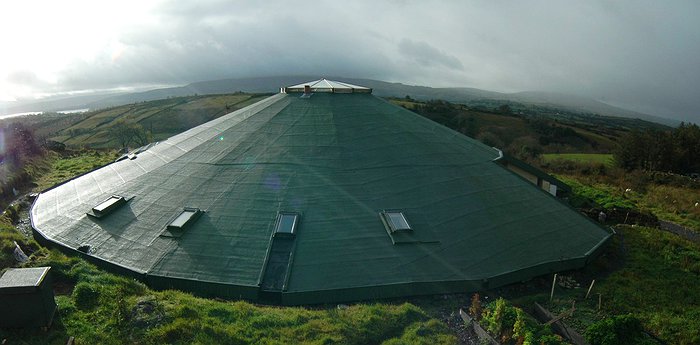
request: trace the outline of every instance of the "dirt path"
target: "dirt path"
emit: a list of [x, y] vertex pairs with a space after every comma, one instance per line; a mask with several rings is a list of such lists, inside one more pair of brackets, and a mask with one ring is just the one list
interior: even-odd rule
[[661, 229], [678, 235], [688, 240], [693, 242], [700, 243], [700, 233], [693, 230], [671, 222], [659, 220], [660, 226]]
[[33, 202], [30, 199], [29, 194], [22, 194], [12, 201], [10, 205], [14, 205], [21, 204], [20, 210], [18, 213], [17, 223], [13, 224], [19, 232], [28, 237], [33, 237], [31, 222], [29, 216], [29, 211]]

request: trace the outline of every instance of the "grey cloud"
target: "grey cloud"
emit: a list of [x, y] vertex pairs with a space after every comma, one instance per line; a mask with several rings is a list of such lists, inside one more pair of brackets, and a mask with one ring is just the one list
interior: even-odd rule
[[[135, 82], [146, 79], [162, 83], [175, 83], [232, 77], [266, 76], [284, 74], [310, 74], [349, 75], [367, 77], [387, 77], [385, 70], [391, 65], [381, 53], [371, 49], [357, 49], [367, 37], [352, 38], [351, 31], [339, 26], [337, 36], [328, 33], [333, 29], [318, 30], [317, 22], [304, 22], [283, 14], [271, 14], [271, 21], [245, 21], [229, 26], [211, 27], [204, 18], [173, 17], [168, 17], [167, 29], [160, 26], [138, 28], [124, 36], [126, 51], [119, 65], [93, 65], [77, 62], [64, 73], [63, 83], [85, 87], [93, 87], [103, 84], [112, 84], [120, 80], [125, 83]], [[80, 72], [92, 69], [94, 73]]]
[[7, 81], [11, 83], [20, 84], [27, 86], [36, 87], [43, 87], [47, 86], [47, 83], [40, 79], [34, 72], [25, 70], [20, 70], [18, 71], [14, 71], [9, 74], [6, 78]]
[[462, 70], [464, 67], [458, 58], [447, 54], [441, 51], [427, 43], [422, 41], [418, 42], [408, 39], [403, 39], [398, 45], [399, 52], [405, 57], [416, 62], [421, 65], [429, 67], [436, 65], [441, 65], [453, 69]]
[[62, 71], [55, 89], [105, 88], [138, 84], [177, 84], [221, 78], [303, 74], [316, 75], [337, 75], [436, 86], [464, 86], [509, 92], [535, 90], [573, 93], [662, 115], [700, 122], [700, 101], [696, 94], [700, 87], [700, 24], [694, 17], [700, 10], [699, 2], [577, 1], [550, 2], [537, 0], [532, 2], [469, 2], [413, 1], [372, 2], [368, 1], [295, 3], [276, 1], [257, 2], [237, 1], [171, 1], [161, 4], [154, 13], [155, 19], [121, 33], [118, 39], [126, 47], [119, 60], [106, 53], [89, 62], [76, 60]]

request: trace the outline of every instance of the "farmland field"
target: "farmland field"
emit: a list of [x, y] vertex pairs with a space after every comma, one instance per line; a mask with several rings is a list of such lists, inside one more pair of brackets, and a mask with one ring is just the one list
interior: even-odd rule
[[578, 153], [552, 153], [550, 154], [543, 154], [542, 157], [546, 162], [553, 161], [559, 159], [563, 160], [567, 160], [584, 163], [599, 163], [611, 167], [614, 163], [613, 154], [600, 154]]

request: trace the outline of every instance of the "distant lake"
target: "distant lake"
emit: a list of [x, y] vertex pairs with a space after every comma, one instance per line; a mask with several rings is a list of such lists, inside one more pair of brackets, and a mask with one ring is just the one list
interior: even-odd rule
[[[0, 120], [9, 118], [34, 115], [39, 115], [47, 112], [41, 112], [27, 112], [17, 113], [5, 115], [0, 115]], [[73, 114], [86, 112], [90, 110], [89, 108], [81, 108], [83, 109], [79, 109], [63, 110], [57, 111], [54, 113], [69, 114]]]

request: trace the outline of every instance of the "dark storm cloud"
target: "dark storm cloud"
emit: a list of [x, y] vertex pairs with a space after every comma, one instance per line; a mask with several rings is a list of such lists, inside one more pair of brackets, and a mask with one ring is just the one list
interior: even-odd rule
[[363, 77], [434, 86], [466, 86], [509, 92], [532, 90], [555, 91], [582, 95], [641, 111], [700, 122], [700, 66], [700, 25], [695, 17], [700, 11], [700, 3], [691, 1], [656, 2], [625, 1], [515, 2], [487, 1], [470, 2], [414, 1], [375, 2], [363, 1], [341, 2], [259, 2], [201, 1], [183, 4], [181, 0], [160, 4], [154, 13], [156, 19], [131, 28], [119, 36], [124, 51], [117, 57], [108, 51], [94, 60], [73, 63], [61, 73], [60, 84], [68, 88], [102, 88], [120, 85], [155, 83], [183, 84], [188, 82], [223, 78], [303, 74]]

